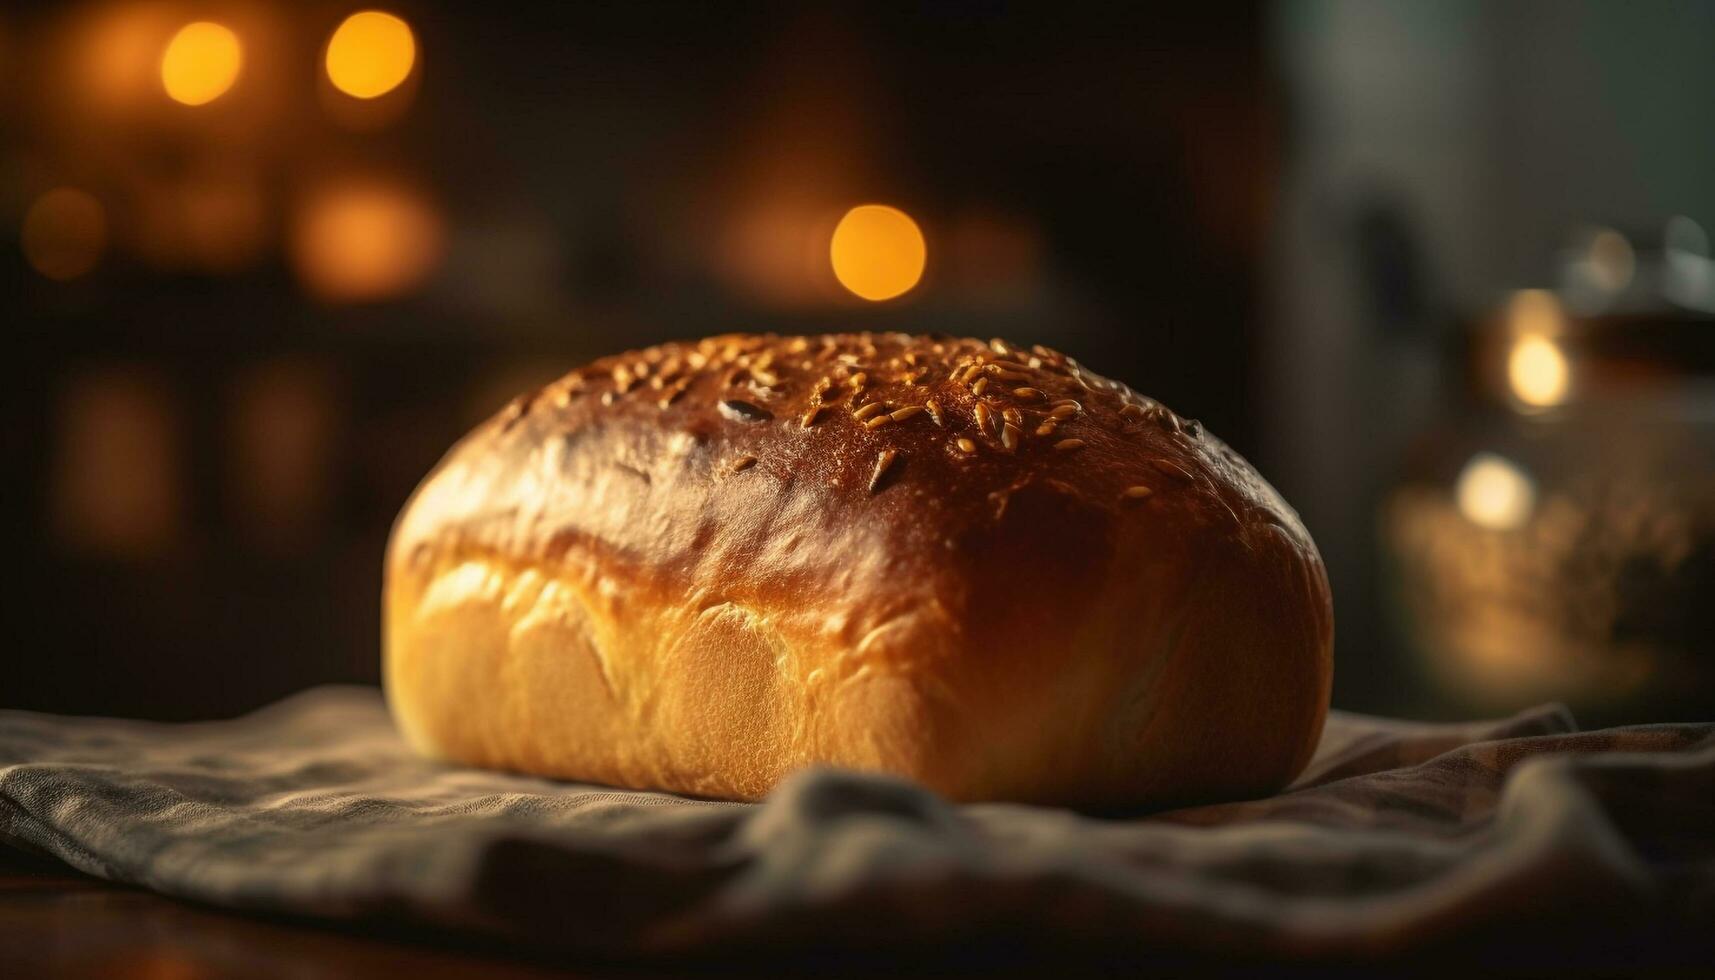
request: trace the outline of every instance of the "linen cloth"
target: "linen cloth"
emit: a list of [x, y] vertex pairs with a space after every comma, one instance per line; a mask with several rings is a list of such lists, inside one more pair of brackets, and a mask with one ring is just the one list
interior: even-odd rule
[[53, 855], [86, 873], [213, 905], [348, 923], [450, 931], [524, 949], [649, 961], [907, 950], [1049, 950], [1053, 956], [1115, 955], [1162, 965], [1221, 961], [1410, 963], [1458, 949], [1532, 965], [1695, 961], [1715, 946], [1715, 724], [1669, 724], [1579, 732], [1566, 710], [1550, 705], [1501, 721], [1456, 725], [1417, 724], [1334, 712], [1313, 763], [1291, 788], [1271, 798], [1146, 815], [1093, 815], [1011, 804], [952, 805], [905, 781], [844, 771], [804, 771], [759, 804], [720, 803], [457, 767], [418, 758], [401, 742], [375, 689], [326, 686], [231, 721], [177, 725], [0, 711], [0, 842]]

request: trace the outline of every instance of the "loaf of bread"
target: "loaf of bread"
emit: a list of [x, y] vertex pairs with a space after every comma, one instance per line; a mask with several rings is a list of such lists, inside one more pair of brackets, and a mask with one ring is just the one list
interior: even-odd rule
[[797, 768], [826, 765], [900, 774], [956, 800], [1009, 800], [1102, 808], [1156, 806], [1266, 794], [1286, 784], [1307, 764], [1326, 715], [1331, 678], [1332, 608], [1321, 559], [1296, 515], [1250, 465], [1199, 425], [1050, 349], [938, 336], [855, 334], [799, 337], [730, 335], [607, 357], [516, 400], [454, 447], [407, 504], [390, 540], [385, 583], [385, 684], [399, 728], [420, 751], [448, 760], [577, 780], [742, 800], [758, 799]]

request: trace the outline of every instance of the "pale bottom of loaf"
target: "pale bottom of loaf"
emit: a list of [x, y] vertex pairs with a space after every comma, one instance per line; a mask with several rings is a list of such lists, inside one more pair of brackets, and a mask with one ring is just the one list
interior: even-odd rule
[[[453, 761], [600, 783], [737, 799], [758, 799], [796, 768], [817, 764], [897, 773], [959, 800], [1001, 799], [1103, 805], [1251, 796], [1276, 790], [1302, 767], [1321, 727], [1328, 673], [1252, 655], [1263, 639], [1246, 633], [1255, 616], [1202, 616], [1176, 632], [1183, 652], [1205, 661], [1191, 667], [1171, 649], [1140, 671], [1111, 676], [1115, 658], [1055, 651], [1034, 676], [954, 656], [942, 663], [883, 650], [867, 660], [803, 628], [801, 610], [763, 611], [728, 601], [639, 602], [583, 577], [555, 577], [496, 558], [468, 558], [422, 574], [396, 568], [388, 584], [385, 677], [390, 705], [405, 736], [420, 752]], [[940, 625], [905, 622], [880, 640], [933, 646]], [[1120, 684], [1134, 692], [1116, 701]]]

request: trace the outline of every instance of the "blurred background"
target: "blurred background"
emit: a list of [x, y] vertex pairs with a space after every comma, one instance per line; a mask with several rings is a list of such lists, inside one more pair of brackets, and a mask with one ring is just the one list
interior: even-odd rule
[[381, 553], [392, 517], [445, 447], [514, 394], [603, 353], [719, 331], [933, 330], [1050, 344], [1206, 423], [1261, 468], [1304, 515], [1331, 568], [1338, 620], [1336, 706], [1425, 717], [1484, 715], [1560, 698], [1589, 723], [1715, 716], [1715, 258], [1715, 2], [1299, 0], [1269, 4], [1091, 5], [962, 2], [910, 5], [328, 3], [319, 0], [95, 0], [0, 10], [0, 323], [5, 323], [3, 500], [10, 556], [0, 706], [173, 718], [226, 716], [320, 681], [377, 681]]

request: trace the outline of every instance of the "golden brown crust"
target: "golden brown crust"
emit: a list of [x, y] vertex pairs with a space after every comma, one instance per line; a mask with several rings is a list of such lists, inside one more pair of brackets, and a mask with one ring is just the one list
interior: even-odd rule
[[609, 783], [746, 799], [759, 798], [790, 770], [818, 762], [902, 773], [953, 797], [1125, 806], [1263, 793], [1285, 784], [1306, 764], [1327, 708], [1333, 620], [1322, 563], [1296, 515], [1243, 459], [1196, 424], [1050, 350], [943, 337], [859, 334], [806, 337], [731, 335], [607, 357], [517, 400], [454, 448], [402, 513], [389, 550], [386, 640], [388, 694], [405, 732], [424, 750], [457, 760]]

